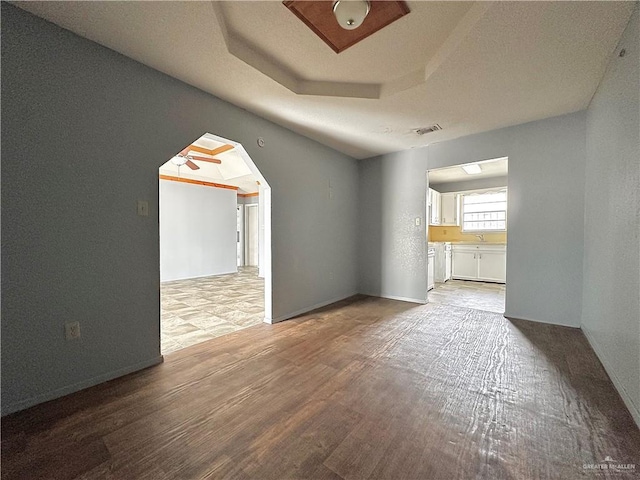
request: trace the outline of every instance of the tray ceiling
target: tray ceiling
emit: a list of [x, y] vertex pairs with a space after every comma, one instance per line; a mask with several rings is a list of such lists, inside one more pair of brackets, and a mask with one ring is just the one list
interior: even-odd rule
[[[407, 2], [411, 13], [337, 55], [279, 1], [245, 2], [168, 2], [12, 2], [21, 8], [290, 129], [357, 158], [407, 149], [471, 134], [581, 110], [588, 106], [636, 2]], [[438, 123], [443, 130], [420, 137], [415, 129]]]

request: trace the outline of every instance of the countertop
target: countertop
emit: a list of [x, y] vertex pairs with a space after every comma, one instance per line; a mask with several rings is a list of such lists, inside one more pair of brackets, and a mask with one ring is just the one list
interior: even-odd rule
[[496, 242], [464, 241], [454, 241], [452, 242], [428, 242], [428, 247], [434, 247], [440, 244], [463, 245], [478, 245], [482, 246], [484, 245], [505, 246], [507, 242]]
[[502, 246], [506, 245], [506, 242], [491, 242], [469, 241], [460, 241], [458, 242], [449, 242], [453, 245], [491, 245]]

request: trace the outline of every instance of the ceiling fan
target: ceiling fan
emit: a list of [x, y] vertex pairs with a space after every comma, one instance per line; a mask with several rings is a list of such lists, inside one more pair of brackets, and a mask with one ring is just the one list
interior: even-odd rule
[[224, 145], [215, 149], [208, 149], [194, 145], [190, 145], [171, 158], [171, 162], [179, 168], [181, 165], [186, 165], [193, 170], [198, 170], [200, 167], [193, 161], [203, 161], [218, 164], [223, 163], [218, 159], [194, 155], [189, 152], [203, 153], [212, 156], [225, 152], [234, 148], [232, 145]]

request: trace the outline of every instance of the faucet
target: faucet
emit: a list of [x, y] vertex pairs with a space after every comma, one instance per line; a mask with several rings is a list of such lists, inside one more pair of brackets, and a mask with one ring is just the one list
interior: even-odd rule
[[475, 236], [479, 238], [480, 242], [485, 242], [485, 239], [483, 234], [476, 234]]

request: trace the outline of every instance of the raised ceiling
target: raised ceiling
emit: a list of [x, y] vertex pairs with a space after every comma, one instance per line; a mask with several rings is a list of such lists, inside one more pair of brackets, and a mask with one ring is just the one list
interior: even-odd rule
[[194, 170], [185, 165], [178, 167], [168, 159], [159, 169], [160, 175], [219, 184], [238, 188], [238, 193], [243, 194], [257, 193], [259, 189], [257, 179], [243, 158], [243, 154], [233, 144], [211, 134], [206, 133], [184, 149], [185, 153], [192, 153], [199, 156], [208, 157], [204, 150], [217, 150], [224, 146], [233, 146], [233, 148], [210, 157], [220, 159], [220, 164], [194, 160], [194, 162], [200, 169]]
[[[466, 135], [586, 109], [634, 7], [634, 2], [407, 2], [411, 12], [337, 56], [279, 1], [251, 2], [14, 2], [17, 6], [156, 69], [354, 157], [360, 158], [417, 147]], [[443, 130], [419, 137], [414, 129], [438, 123]]]
[[[406, 2], [401, 0], [394, 0], [359, 2], [352, 2], [352, 0], [342, 0], [341, 5], [331, 0], [319, 0], [315, 1], [301, 0], [286, 0], [282, 3], [317, 35], [335, 52], [339, 53], [361, 41], [405, 15], [409, 12]], [[367, 13], [361, 25], [347, 29], [340, 25], [334, 13], [334, 6], [338, 8], [346, 5], [347, 9], [351, 5], [361, 6]]]

